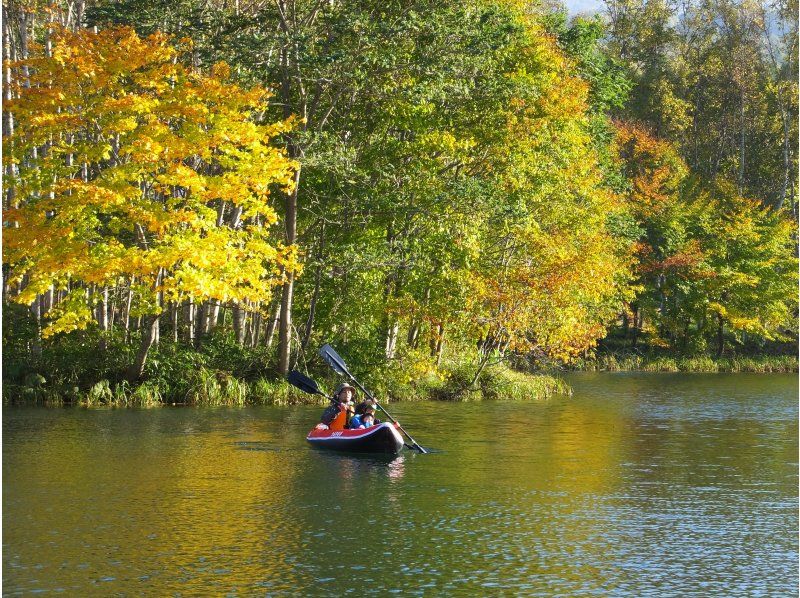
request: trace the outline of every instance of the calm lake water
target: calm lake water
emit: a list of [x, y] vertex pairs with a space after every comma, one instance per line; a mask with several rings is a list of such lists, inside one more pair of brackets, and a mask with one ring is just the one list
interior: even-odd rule
[[437, 451], [427, 456], [408, 452], [394, 459], [357, 458], [309, 449], [303, 438], [322, 410], [318, 408], [104, 410], [13, 408], [3, 409], [3, 594], [12, 595], [55, 590], [69, 595], [340, 594], [481, 595], [796, 596], [798, 569], [798, 383], [795, 375], [580, 374], [568, 376], [576, 395], [543, 402], [515, 402], [393, 404], [390, 408], [421, 444]]

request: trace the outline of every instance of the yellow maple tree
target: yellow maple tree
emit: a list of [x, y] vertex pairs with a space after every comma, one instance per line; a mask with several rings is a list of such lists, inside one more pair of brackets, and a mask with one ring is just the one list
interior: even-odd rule
[[9, 270], [9, 284], [18, 288], [13, 300], [26, 305], [50, 289], [68, 292], [45, 316], [44, 336], [84, 328], [92, 322], [93, 290], [128, 280], [142, 312], [156, 317], [165, 301], [208, 300], [237, 303], [264, 300], [285, 273], [298, 271], [297, 248], [272, 242], [268, 228], [278, 221], [269, 194], [291, 188], [296, 164], [270, 140], [293, 126], [291, 120], [262, 123], [270, 94], [265, 88], [244, 89], [229, 81], [229, 68], [221, 63], [205, 74], [185, 67], [181, 57], [190, 42], [173, 40], [160, 33], [141, 39], [132, 28], [120, 27], [99, 32], [55, 30], [51, 54], [37, 47], [28, 60], [7, 65], [29, 75], [17, 78], [6, 106], [15, 121], [15, 131], [5, 142], [4, 162], [7, 168], [3, 260]]

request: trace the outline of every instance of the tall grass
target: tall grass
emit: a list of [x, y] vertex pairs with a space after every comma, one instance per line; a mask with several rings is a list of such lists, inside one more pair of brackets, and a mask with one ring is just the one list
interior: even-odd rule
[[381, 381], [381, 388], [386, 396], [396, 400], [429, 400], [460, 401], [501, 400], [537, 400], [546, 399], [556, 394], [571, 394], [571, 389], [562, 379], [546, 374], [532, 374], [514, 370], [504, 364], [498, 364], [485, 368], [474, 385], [470, 384], [478, 367], [477, 360], [460, 358], [445, 361], [437, 371], [410, 378], [403, 370], [392, 372]]
[[250, 384], [250, 393], [249, 400], [251, 404], [266, 405], [285, 405], [308, 404], [317, 404], [322, 405], [327, 404], [328, 400], [324, 397], [317, 395], [311, 395], [304, 393], [284, 380], [271, 381], [265, 378], [259, 378]]
[[185, 399], [185, 404], [208, 406], [242, 406], [246, 405], [249, 388], [246, 382], [240, 380], [221, 370], [212, 370], [204, 368], [199, 368], [191, 373], [188, 382], [188, 389]]
[[602, 354], [591, 360], [581, 360], [574, 365], [574, 369], [592, 371], [698, 372], [757, 373], [791, 373], [798, 372], [798, 358], [794, 356], [740, 356], [717, 358], [706, 356], [676, 357], [645, 355], [626, 355]]

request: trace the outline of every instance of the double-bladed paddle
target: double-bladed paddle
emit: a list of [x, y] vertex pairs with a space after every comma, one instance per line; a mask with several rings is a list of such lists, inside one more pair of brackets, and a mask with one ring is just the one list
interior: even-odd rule
[[293, 369], [287, 376], [287, 381], [304, 392], [311, 394], [315, 394], [323, 396], [335, 402], [335, 400], [320, 390], [316, 382], [312, 379]]
[[397, 427], [411, 442], [411, 447], [423, 454], [428, 452], [415, 441], [402, 427], [354, 377], [349, 371], [344, 361], [329, 344], [325, 344], [320, 349], [319, 353], [332, 368], [338, 374], [346, 376], [363, 391], [368, 398], [372, 400], [375, 404]]

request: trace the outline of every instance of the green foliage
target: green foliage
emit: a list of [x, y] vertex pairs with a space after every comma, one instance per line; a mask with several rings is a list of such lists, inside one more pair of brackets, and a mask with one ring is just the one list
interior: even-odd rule
[[759, 202], [741, 197], [733, 186], [721, 180], [708, 181], [691, 174], [672, 144], [654, 137], [641, 126], [620, 125], [618, 131], [619, 153], [631, 188], [627, 195], [630, 213], [638, 223], [641, 233], [636, 245], [638, 290], [632, 309], [637, 317], [646, 319], [650, 341], [686, 353], [697, 353], [713, 346], [720, 355], [724, 349], [725, 327], [736, 342], [743, 342], [744, 334], [770, 341], [783, 341], [795, 335], [797, 306], [797, 265], [794, 227], [784, 211], [763, 207]]
[[[517, 2], [433, 0], [292, 3], [292, 19], [281, 12], [281, 3], [103, 0], [90, 4], [85, 23], [101, 31], [54, 32], [52, 57], [32, 45], [35, 62], [10, 64], [14, 136], [8, 140], [6, 219], [21, 222], [3, 240], [8, 294], [3, 326], [5, 399], [129, 406], [157, 404], [235, 405], [318, 402], [278, 380], [275, 345], [295, 347], [290, 359], [331, 389], [338, 381], [314, 350], [331, 341], [382, 399], [540, 397], [559, 390], [559, 382], [515, 372], [585, 359], [621, 314], [626, 343], [664, 349], [652, 359], [603, 357], [607, 369], [628, 365], [661, 371], [711, 366], [704, 354], [715, 349], [762, 351], [797, 335], [795, 225], [785, 209], [765, 210], [793, 197], [786, 175], [796, 163], [796, 77], [767, 42], [790, 48], [790, 36], [760, 38], [753, 6], [735, 7], [725, 0], [684, 5], [677, 17], [668, 3], [631, 0], [615, 3], [610, 20], [544, 13]], [[276, 290], [294, 272], [291, 329], [268, 340], [278, 316]], [[139, 385], [126, 384], [124, 366], [147, 357]]]
[[282, 380], [273, 381], [265, 378], [259, 378], [250, 384], [250, 389], [248, 397], [248, 401], [252, 404], [265, 405], [281, 405], [314, 404], [322, 406], [326, 406], [329, 402], [326, 398], [315, 395], [309, 395], [304, 393], [295, 387]]
[[769, 355], [749, 356], [745, 355], [732, 357], [716, 358], [706, 355], [675, 357], [651, 354], [611, 353], [600, 353], [596, 358], [585, 360], [580, 360], [573, 365], [574, 369], [592, 371], [607, 371], [611, 372], [628, 371], [662, 372], [735, 373], [798, 373], [798, 357], [791, 355]]
[[237, 406], [245, 405], [249, 389], [247, 384], [220, 370], [211, 370], [203, 368], [192, 371], [187, 381], [188, 390], [186, 396], [186, 404], [202, 406], [218, 406], [222, 405]]
[[633, 83], [631, 97], [622, 114], [625, 118], [647, 123], [657, 135], [674, 143], [696, 174], [710, 181], [719, 177], [737, 185], [740, 194], [756, 198], [764, 204], [778, 207], [790, 202], [796, 206], [796, 188], [792, 181], [797, 174], [798, 132], [797, 3], [736, 2], [731, 0], [689, 1], [678, 5], [662, 1], [625, 0], [609, 4], [609, 37], [606, 47], [611, 56], [624, 65]]
[[571, 394], [571, 389], [559, 378], [541, 373], [533, 374], [514, 370], [505, 363], [497, 364], [484, 368], [474, 385], [470, 386], [480, 363], [479, 355], [473, 351], [471, 358], [463, 348], [448, 355], [438, 369], [426, 369], [426, 360], [421, 356], [404, 356], [405, 368], [398, 365], [370, 372], [365, 379], [369, 380], [369, 388], [381, 401], [413, 401], [430, 399], [452, 401], [506, 400], [542, 400], [557, 394]]

